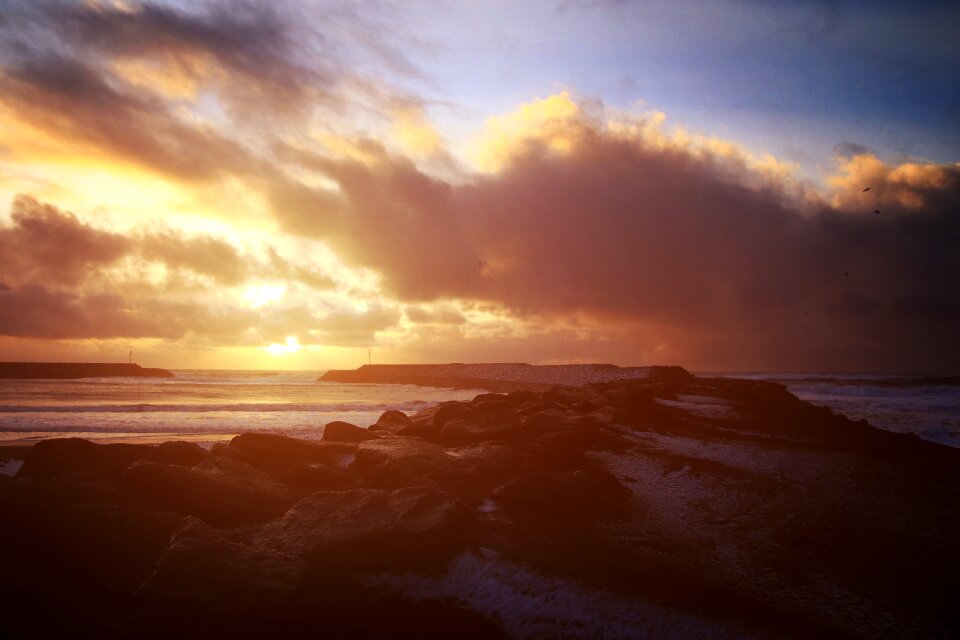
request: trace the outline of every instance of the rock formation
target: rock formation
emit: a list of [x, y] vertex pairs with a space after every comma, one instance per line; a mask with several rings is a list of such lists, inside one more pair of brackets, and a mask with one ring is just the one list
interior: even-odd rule
[[99, 445], [80, 440], [48, 441], [33, 447], [17, 478], [0, 478], [0, 542], [7, 555], [0, 567], [10, 637], [57, 633], [77, 637], [324, 637], [494, 638], [499, 637], [954, 638], [960, 627], [951, 587], [960, 571], [960, 451], [851, 421], [797, 399], [782, 386], [765, 382], [699, 378], [672, 372], [638, 379], [477, 396], [472, 402], [446, 402], [411, 416], [390, 410], [368, 429], [338, 421], [313, 442], [250, 432], [206, 452], [191, 444]]

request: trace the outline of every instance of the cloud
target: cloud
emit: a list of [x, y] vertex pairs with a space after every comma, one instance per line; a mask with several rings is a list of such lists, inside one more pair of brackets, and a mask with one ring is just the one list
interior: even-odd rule
[[365, 144], [363, 161], [349, 157], [333, 158], [305, 151], [287, 151], [290, 159], [336, 182], [338, 189], [336, 194], [300, 183], [278, 185], [273, 195], [274, 212], [281, 225], [290, 233], [326, 240], [345, 261], [379, 269], [387, 290], [405, 299], [429, 300], [447, 293], [460, 293], [468, 280], [479, 282], [478, 259], [464, 236], [453, 198], [454, 186], [420, 171], [410, 159], [390, 155], [381, 145]]
[[[305, 332], [317, 329], [317, 321], [301, 308], [248, 308], [240, 287], [246, 282], [274, 279], [304, 285], [308, 294], [334, 289], [336, 282], [312, 264], [284, 259], [273, 246], [266, 246], [266, 260], [224, 239], [209, 235], [189, 235], [173, 228], [134, 232], [127, 236], [102, 230], [59, 208], [23, 195], [16, 197], [11, 210], [11, 224], [0, 230], [0, 336], [57, 340], [88, 339], [153, 338], [174, 342], [187, 339], [215, 344], [243, 344], [249, 341], [249, 330], [268, 336]], [[159, 280], [149, 267], [158, 261], [165, 267]]]
[[248, 273], [248, 263], [233, 245], [223, 240], [207, 235], [188, 237], [169, 231], [164, 232], [145, 234], [138, 239], [139, 250], [142, 256], [148, 260], [158, 260], [173, 268], [186, 268], [194, 272], [212, 277], [217, 282], [228, 285], [234, 285], [243, 281]]
[[90, 65], [54, 54], [45, 54], [20, 65], [7, 67], [0, 75], [0, 91], [3, 105], [23, 124], [76, 145], [85, 145], [99, 151], [185, 181], [213, 179], [228, 171], [243, 173], [254, 169], [258, 162], [242, 145], [223, 136], [210, 127], [197, 126], [176, 115], [159, 99], [111, 84], [99, 71]]
[[449, 325], [458, 325], [466, 323], [467, 319], [460, 310], [452, 306], [442, 305], [414, 305], [405, 307], [404, 313], [409, 321], [418, 324]]
[[397, 309], [376, 305], [364, 310], [356, 310], [348, 308], [337, 308], [330, 311], [317, 321], [316, 328], [318, 330], [317, 341], [323, 344], [339, 346], [369, 346], [376, 342], [376, 333], [396, 326], [400, 319], [400, 314]]
[[[796, 182], [780, 166], [723, 141], [663, 131], [658, 118], [629, 118], [590, 109], [571, 109], [563, 96], [524, 108], [495, 128], [497, 169], [454, 184], [425, 175], [408, 161], [385, 152], [365, 163], [350, 159], [316, 161], [312, 166], [337, 182], [344, 206], [318, 231], [346, 260], [380, 271], [384, 290], [402, 300], [425, 301], [452, 298], [486, 300], [520, 317], [580, 317], [590, 324], [594, 338], [624, 335], [616, 327], [632, 326], [642, 340], [629, 342], [638, 353], [660, 344], [674, 359], [696, 366], [727, 368], [947, 368], [960, 366], [960, 345], [952, 335], [960, 319], [960, 270], [957, 166], [916, 163], [890, 167], [867, 155], [850, 158], [828, 182], [833, 192], [825, 196], [811, 186]], [[863, 186], [874, 185], [868, 194], [885, 209], [879, 217], [859, 199]]]
[[837, 173], [828, 179], [828, 185], [833, 191], [832, 205], [838, 209], [871, 213], [877, 208], [888, 212], [929, 211], [939, 212], [950, 209], [957, 210], [960, 191], [960, 164], [942, 164], [909, 162], [894, 166], [885, 163], [869, 152], [840, 158]]
[[88, 274], [121, 258], [131, 250], [131, 242], [121, 235], [95, 228], [81, 221], [75, 215], [21, 194], [14, 200], [11, 210], [12, 227], [0, 228], [0, 263], [5, 279], [16, 282], [43, 282], [53, 284], [75, 285], [80, 283]]

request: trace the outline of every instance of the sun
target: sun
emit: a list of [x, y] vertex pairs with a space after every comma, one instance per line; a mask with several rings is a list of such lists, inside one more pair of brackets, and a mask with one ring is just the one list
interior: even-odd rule
[[296, 336], [287, 336], [285, 344], [273, 343], [265, 348], [271, 355], [278, 356], [299, 352], [304, 347], [299, 342]]
[[258, 309], [268, 304], [279, 301], [286, 294], [287, 288], [285, 284], [261, 284], [251, 286], [245, 289], [242, 296], [243, 301], [250, 307], [254, 309]]

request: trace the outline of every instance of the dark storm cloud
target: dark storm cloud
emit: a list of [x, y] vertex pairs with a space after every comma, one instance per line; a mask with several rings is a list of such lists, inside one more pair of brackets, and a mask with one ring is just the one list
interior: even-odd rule
[[[374, 163], [329, 162], [324, 173], [338, 182], [346, 205], [333, 244], [347, 259], [382, 272], [384, 286], [403, 300], [480, 299], [501, 303], [522, 316], [559, 317], [585, 313], [597, 323], [637, 323], [663, 331], [702, 361], [748, 367], [947, 368], [960, 366], [960, 344], [954, 333], [960, 321], [960, 167], [917, 164], [880, 168], [862, 158], [836, 198], [836, 208], [823, 204], [812, 207], [775, 180], [761, 180], [739, 160], [715, 152], [645, 143], [642, 138], [619, 135], [582, 120], [562, 133], [575, 139], [570, 153], [557, 153], [545, 142], [521, 144], [502, 171], [462, 184], [448, 184], [422, 174], [406, 161], [384, 155]], [[861, 192], [867, 178], [874, 180], [871, 192]]]
[[80, 283], [88, 273], [118, 260], [130, 251], [131, 243], [121, 235], [97, 229], [81, 221], [75, 216], [27, 196], [18, 196], [14, 201], [11, 211], [12, 226], [0, 229], [0, 277], [9, 281], [75, 285]]
[[467, 281], [479, 282], [478, 260], [463, 234], [458, 213], [454, 208], [454, 188], [445, 182], [421, 172], [409, 159], [390, 157], [382, 147], [368, 142], [363, 147], [374, 160], [368, 163], [347, 159], [335, 160], [303, 152], [288, 157], [333, 179], [340, 188], [336, 195], [298, 183], [292, 187], [283, 184], [273, 196], [274, 211], [282, 225], [292, 233], [329, 240], [343, 257], [354, 262], [375, 267], [381, 272], [388, 289], [405, 299], [422, 300], [461, 293]]
[[188, 328], [181, 322], [171, 322], [176, 316], [168, 311], [159, 315], [152, 313], [141, 313], [131, 309], [129, 302], [118, 296], [108, 295], [82, 296], [29, 283], [21, 287], [0, 292], [0, 335], [31, 338], [64, 339], [135, 337], [157, 337], [174, 339], [184, 336]]

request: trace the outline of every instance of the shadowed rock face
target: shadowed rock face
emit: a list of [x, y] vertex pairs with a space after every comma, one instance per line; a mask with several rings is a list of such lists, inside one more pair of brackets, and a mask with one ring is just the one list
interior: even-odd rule
[[12, 586], [13, 635], [36, 631], [112, 637], [163, 637], [201, 633], [209, 637], [502, 637], [751, 637], [954, 638], [960, 626], [948, 585], [960, 574], [960, 451], [878, 430], [800, 401], [779, 385], [762, 382], [696, 378], [689, 375], [596, 383], [580, 387], [481, 395], [470, 402], [443, 403], [412, 416], [387, 411], [371, 429], [333, 422], [319, 442], [267, 434], [243, 434], [207, 453], [192, 445], [98, 445], [78, 439], [51, 441], [33, 447], [17, 478], [0, 477], [0, 546], [18, 551], [0, 566], [0, 583]]

